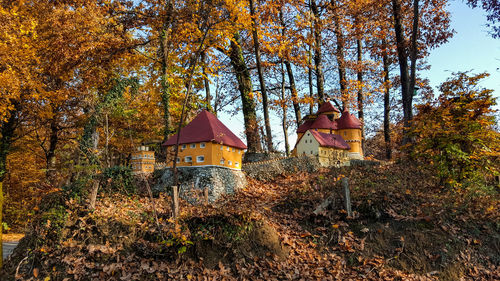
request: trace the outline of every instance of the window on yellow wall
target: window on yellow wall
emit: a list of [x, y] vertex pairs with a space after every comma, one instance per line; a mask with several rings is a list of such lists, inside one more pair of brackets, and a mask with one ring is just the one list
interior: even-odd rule
[[232, 161], [228, 160], [228, 166], [231, 166], [232, 165]]
[[205, 148], [206, 146], [207, 145], [203, 142], [201, 143], [200, 144], [200, 148]]
[[232, 152], [235, 152], [235, 148], [232, 148]]
[[196, 160], [198, 163], [206, 161], [205, 160], [205, 159], [203, 155], [199, 156], [197, 156]]
[[230, 147], [228, 145], [227, 147], [227, 151], [230, 151]]
[[223, 145], [221, 145], [220, 148], [220, 150], [223, 150]]
[[180, 159], [181, 158], [177, 157], [176, 162], [179, 163], [180, 163]]
[[239, 167], [239, 162], [235, 162], [235, 167]]
[[[187, 145], [186, 147], [186, 144], [183, 144], [182, 147], [182, 149], [186, 149]], [[174, 149], [175, 149], [175, 148], [174, 147]]]
[[192, 144], [190, 144], [190, 148], [196, 148], [196, 144], [194, 143]]
[[184, 161], [188, 163], [192, 162], [192, 157], [190, 156], [186, 156], [184, 159]]
[[220, 164], [224, 165], [223, 164], [225, 163], [224, 159], [221, 159], [220, 162]]

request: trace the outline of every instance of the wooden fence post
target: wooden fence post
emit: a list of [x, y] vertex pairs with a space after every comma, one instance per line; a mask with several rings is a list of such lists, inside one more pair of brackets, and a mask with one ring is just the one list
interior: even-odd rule
[[205, 187], [204, 191], [204, 195], [205, 203], [207, 206], [209, 202], [208, 194], [209, 196], [208, 187]]
[[352, 213], [351, 202], [349, 185], [347, 176], [346, 178], [345, 176], [343, 179], [342, 177], [342, 186], [344, 190], [344, 198], [345, 206], [347, 213], [348, 217], [352, 217]]
[[173, 215], [174, 219], [177, 219], [179, 215], [179, 201], [178, 186], [172, 186], [173, 206]]

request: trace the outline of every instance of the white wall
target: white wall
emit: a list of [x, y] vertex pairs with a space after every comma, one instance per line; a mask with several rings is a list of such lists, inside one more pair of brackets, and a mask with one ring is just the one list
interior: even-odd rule
[[309, 155], [318, 155], [319, 145], [318, 141], [317, 141], [309, 131], [307, 131], [301, 139], [297, 145], [297, 155], [299, 156], [304, 154]]

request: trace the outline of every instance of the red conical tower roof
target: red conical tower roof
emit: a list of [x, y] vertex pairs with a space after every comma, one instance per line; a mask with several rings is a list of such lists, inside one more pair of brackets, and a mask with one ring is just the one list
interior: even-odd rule
[[[214, 141], [214, 142], [241, 149], [245, 149], [248, 147], [219, 120], [211, 113], [206, 110], [203, 110], [188, 124], [180, 130], [180, 137], [179, 144], [183, 144]], [[177, 134], [173, 134], [163, 145], [167, 146], [175, 145], [177, 138]]]
[[319, 115], [312, 125], [311, 124], [310, 129], [337, 129], [337, 125], [336, 122], [334, 122], [330, 121], [328, 117], [325, 115]]
[[346, 110], [345, 109], [340, 118], [335, 121], [337, 121], [338, 129], [361, 129], [362, 124], [360, 120]]
[[323, 103], [318, 110], [318, 114], [326, 112], [330, 112], [332, 111], [341, 113], [340, 112], [340, 111], [334, 107], [330, 101], [327, 101]]

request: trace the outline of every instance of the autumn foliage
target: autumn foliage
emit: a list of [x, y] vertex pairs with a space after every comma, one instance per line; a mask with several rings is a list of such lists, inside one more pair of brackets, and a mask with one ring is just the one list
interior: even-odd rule
[[[498, 276], [498, 269], [476, 235], [471, 235], [455, 221], [484, 219], [487, 223], [470, 226], [491, 229], [488, 223], [498, 217], [498, 191], [490, 185], [498, 174], [499, 135], [492, 116], [495, 103], [491, 91], [481, 88], [478, 83], [486, 74], [471, 76], [462, 72], [441, 85], [439, 98], [426, 104], [433, 91], [420, 91], [415, 97], [421, 102], [411, 130], [406, 130], [412, 116], [413, 86], [429, 89], [428, 81], [418, 75], [429, 52], [453, 36], [446, 0], [266, 1], [218, 0], [212, 1], [106, 0], [14, 1], [0, 0], [0, 217], [1, 227], [30, 233], [5, 270], [9, 278], [62, 280], [163, 278], [191, 279], [198, 277], [257, 279], [319, 279], [436, 278], [435, 271], [444, 266], [454, 278], [450, 265], [459, 264], [459, 274], [470, 278]], [[130, 152], [140, 145], [150, 145], [160, 161], [169, 160], [160, 144], [203, 108], [222, 114], [242, 117], [246, 142], [251, 152], [266, 153], [280, 149], [277, 136], [285, 135], [285, 155], [294, 147], [288, 140], [304, 117], [328, 98], [340, 109], [348, 109], [359, 116], [367, 133], [380, 126], [377, 115], [383, 106], [385, 139], [372, 137], [373, 154], [401, 164], [411, 155], [414, 167], [387, 166], [325, 171], [315, 174], [282, 175], [273, 182], [259, 182], [251, 179], [249, 188], [212, 206], [192, 206], [183, 201], [179, 221], [171, 220], [170, 195], [150, 196], [144, 180], [132, 176], [129, 166]], [[417, 255], [408, 251], [400, 230], [387, 247], [369, 252], [367, 245], [389, 228], [429, 226], [430, 219], [447, 234], [460, 235], [456, 246], [471, 246], [448, 260], [445, 251], [426, 252], [425, 270], [399, 262]], [[311, 214], [313, 208], [332, 193], [340, 177], [350, 175], [358, 218], [347, 218], [338, 204], [320, 216]], [[481, 187], [479, 192], [449, 193], [444, 187]], [[202, 245], [208, 243], [226, 254], [220, 256]], [[280, 119], [281, 127], [271, 127], [270, 115]], [[439, 212], [454, 213], [453, 218], [438, 216]], [[443, 199], [452, 207], [438, 208]], [[473, 203], [461, 207], [474, 193]], [[405, 151], [400, 144], [411, 137]], [[394, 224], [387, 228], [384, 219]], [[266, 233], [269, 245], [260, 233]], [[460, 270], [472, 265], [474, 270]]]
[[416, 137], [415, 144], [410, 147], [413, 155], [436, 169], [438, 175], [449, 187], [460, 187], [464, 184], [480, 183], [485, 184], [493, 182], [493, 177], [499, 175], [500, 171], [498, 166], [500, 146], [500, 134], [492, 127], [495, 123], [494, 108], [496, 100], [492, 95], [492, 91], [481, 87], [479, 83], [487, 74], [470, 75], [466, 73], [458, 73], [440, 86], [441, 93], [437, 99], [431, 103], [418, 106], [418, 114], [413, 122], [414, 126], [412, 134]]

